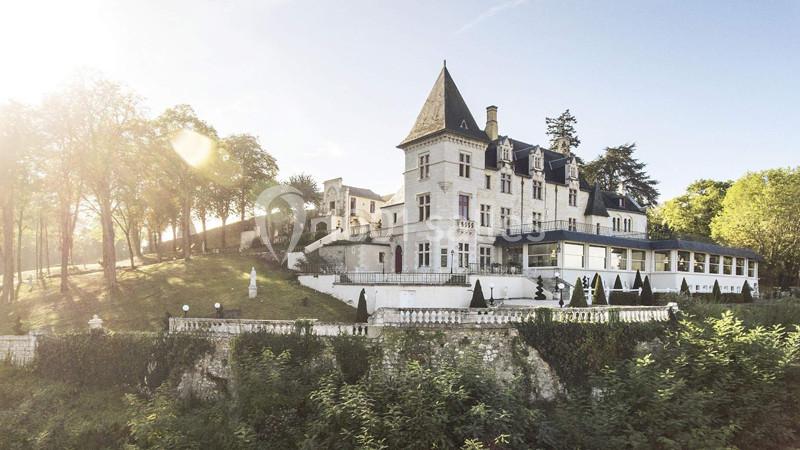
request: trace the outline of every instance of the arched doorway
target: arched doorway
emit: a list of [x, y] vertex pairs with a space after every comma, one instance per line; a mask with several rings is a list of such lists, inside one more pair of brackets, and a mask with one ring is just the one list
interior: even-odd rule
[[316, 230], [314, 231], [321, 232], [327, 231], [327, 225], [324, 221], [316, 224]]
[[402, 247], [398, 245], [395, 250], [395, 273], [402, 273], [402, 262], [403, 258], [402, 251]]

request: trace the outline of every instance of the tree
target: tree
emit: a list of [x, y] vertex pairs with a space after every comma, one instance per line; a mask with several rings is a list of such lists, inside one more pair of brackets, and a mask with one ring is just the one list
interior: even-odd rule
[[686, 280], [685, 277], [683, 277], [680, 289], [680, 294], [684, 296], [689, 297], [691, 296], [690, 289]]
[[210, 161], [218, 140], [216, 130], [197, 116], [191, 106], [183, 104], [167, 109], [154, 122], [160, 145], [161, 162], [171, 181], [175, 186], [178, 194], [180, 208], [178, 217], [173, 217], [173, 226], [176, 219], [180, 218], [181, 226], [183, 256], [186, 261], [191, 258], [191, 211], [194, 198], [203, 176], [208, 177], [210, 170]]
[[550, 139], [550, 148], [555, 151], [561, 147], [561, 142], [568, 143], [565, 153], [577, 148], [581, 142], [577, 134], [575, 127], [577, 121], [567, 108], [562, 114], [555, 118], [546, 118], [546, 133]]
[[476, 283], [474, 288], [472, 297], [470, 305], [470, 308], [487, 308], [488, 306], [485, 300], [480, 282], [480, 280], [476, 280]]
[[712, 299], [716, 302], [720, 302], [722, 298], [722, 295], [720, 287], [718, 280], [715, 280], [712, 291]]
[[286, 184], [298, 190], [301, 194], [306, 204], [310, 204], [318, 209], [322, 200], [322, 194], [316, 181], [311, 175], [301, 173], [297, 175], [291, 175]]
[[637, 290], [641, 288], [643, 284], [643, 282], [641, 276], [640, 271], [637, 269], [633, 286], [632, 287]]
[[[15, 252], [17, 257], [16, 266], [20, 274], [19, 280], [21, 284], [21, 235], [23, 224], [22, 215], [27, 202], [23, 199], [30, 194], [29, 188], [34, 172], [33, 154], [39, 139], [32, 110], [16, 102], [0, 106], [0, 208], [2, 208], [2, 220], [3, 240], [2, 244], [3, 266], [3, 289], [0, 295], [0, 301], [7, 303], [13, 301], [15, 296], [14, 285]], [[16, 229], [17, 235], [17, 252], [14, 251], [14, 235]]]
[[800, 167], [793, 169], [774, 169], [750, 173], [737, 180], [728, 190], [722, 204], [722, 210], [712, 219], [711, 232], [712, 237], [728, 245], [751, 248], [764, 258], [768, 270], [761, 271], [767, 280], [785, 287], [797, 284], [800, 267], [800, 222], [797, 218], [797, 200], [800, 196]]
[[656, 204], [659, 194], [656, 188], [658, 181], [651, 179], [645, 170], [646, 164], [636, 159], [633, 155], [636, 148], [636, 143], [622, 145], [615, 147], [607, 147], [604, 153], [585, 165], [580, 169], [590, 184], [598, 183], [603, 190], [616, 191], [621, 185], [633, 199], [642, 207], [648, 207]]
[[722, 209], [722, 203], [728, 190], [733, 183], [729, 181], [718, 181], [706, 179], [701, 179], [690, 184], [687, 188], [685, 194], [665, 202], [659, 207], [661, 222], [675, 232], [711, 237], [710, 225], [713, 219]]
[[595, 280], [592, 305], [608, 305], [603, 285], [602, 280], [599, 276], [595, 276]]
[[579, 308], [584, 307], [588, 307], [586, 300], [582, 281], [579, 276], [573, 289], [572, 295], [570, 300], [569, 307], [574, 307]]
[[741, 293], [742, 299], [744, 303], [752, 303], [754, 300], [752, 294], [752, 290], [747, 280], [745, 280], [742, 288]]
[[537, 275], [536, 285], [535, 300], [546, 300], [546, 295], [545, 297], [544, 291], [543, 280], [541, 275], [539, 275], [538, 277]]
[[263, 149], [255, 136], [247, 134], [238, 134], [224, 138], [223, 143], [235, 168], [230, 186], [235, 193], [234, 209], [240, 216], [240, 221], [243, 226], [246, 214], [252, 207], [260, 189], [266, 188], [269, 184], [273, 183], [278, 171], [276, 160]]
[[366, 323], [368, 320], [369, 315], [368, 315], [366, 298], [365, 293], [365, 289], [361, 289], [357, 305], [356, 320], [357, 323]]
[[642, 289], [640, 300], [640, 304], [646, 306], [652, 306], [655, 304], [654, 297], [649, 278], [648, 276], [645, 276], [643, 284]]
[[617, 299], [620, 295], [621, 297], [623, 287], [621, 279], [619, 275], [617, 275], [613, 286], [613, 290], [610, 294], [610, 299], [609, 304], [617, 304], [619, 303]]

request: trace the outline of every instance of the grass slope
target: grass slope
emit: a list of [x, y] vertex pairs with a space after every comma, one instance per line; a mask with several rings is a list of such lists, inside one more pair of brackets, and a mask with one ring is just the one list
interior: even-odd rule
[[[122, 269], [118, 272], [120, 291], [110, 297], [104, 291], [101, 271], [71, 276], [71, 291], [62, 295], [58, 288], [58, 278], [50, 278], [45, 286], [39, 285], [30, 290], [26, 284], [21, 287], [19, 302], [0, 305], [0, 334], [11, 334], [17, 316], [21, 317], [24, 330], [52, 327], [55, 332], [88, 329], [87, 321], [96, 313], [102, 318], [105, 326], [112, 330], [157, 330], [162, 328], [165, 312], [178, 316], [184, 303], [190, 306], [190, 317], [214, 317], [214, 302], [220, 302], [226, 310], [240, 309], [242, 318], [271, 319], [317, 318], [322, 321], [351, 322], [355, 321], [355, 309], [332, 297], [301, 286], [290, 273], [276, 269], [253, 257], [220, 255], [195, 257], [189, 262], [170, 261], [140, 266], [134, 270]], [[247, 297], [250, 267], [255, 267], [258, 275], [258, 295], [254, 300]]]

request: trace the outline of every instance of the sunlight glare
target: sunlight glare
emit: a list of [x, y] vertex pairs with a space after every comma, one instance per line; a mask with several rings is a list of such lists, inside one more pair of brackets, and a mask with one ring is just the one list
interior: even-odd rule
[[170, 139], [173, 150], [188, 164], [193, 167], [199, 167], [206, 161], [215, 148], [215, 144], [213, 140], [193, 130], [187, 129], [183, 129]]

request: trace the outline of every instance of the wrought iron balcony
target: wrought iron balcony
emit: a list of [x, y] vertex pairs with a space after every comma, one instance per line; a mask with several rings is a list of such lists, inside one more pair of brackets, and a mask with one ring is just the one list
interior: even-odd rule
[[556, 221], [539, 222], [517, 225], [511, 225], [504, 231], [511, 236], [516, 236], [524, 234], [531, 234], [542, 233], [552, 231], [570, 231], [574, 232], [632, 239], [647, 240], [648, 238], [647, 233], [643, 232], [626, 231], [618, 230], [608, 227], [595, 224], [571, 222], [567, 220], [554, 220]]

